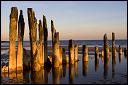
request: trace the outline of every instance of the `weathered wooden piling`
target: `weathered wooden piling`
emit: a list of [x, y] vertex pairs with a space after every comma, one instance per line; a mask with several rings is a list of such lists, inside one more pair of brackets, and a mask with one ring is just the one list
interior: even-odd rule
[[59, 47], [60, 58], [59, 62], [60, 60], [60, 64], [62, 64], [62, 49], [63, 48]]
[[75, 57], [75, 61], [78, 61], [78, 44], [76, 44], [74, 48]]
[[16, 42], [17, 31], [17, 27], [18, 15], [18, 11], [17, 7], [12, 7], [11, 9], [10, 18], [9, 31], [9, 72], [14, 71], [16, 71], [16, 43], [15, 40]]
[[115, 39], [115, 33], [112, 32], [112, 62], [115, 63], [116, 63], [116, 52]]
[[102, 56], [102, 61], [104, 61], [104, 47], [103, 47], [101, 52]]
[[51, 27], [52, 39], [52, 45], [53, 47], [54, 37], [56, 30], [54, 26], [53, 20], [51, 20]]
[[43, 35], [44, 31], [43, 33], [43, 28], [41, 20], [39, 20], [38, 28], [40, 29], [38, 29], [39, 33], [39, 45], [40, 43], [39, 52], [39, 62], [41, 66], [44, 66], [44, 33]]
[[48, 53], [47, 55], [48, 51], [47, 42], [48, 36], [47, 23], [46, 18], [43, 14], [43, 28], [44, 34], [43, 32], [44, 36], [44, 63], [48, 62], [47, 61]]
[[104, 60], [105, 62], [108, 58], [109, 60], [109, 56], [110, 52], [109, 54], [109, 48], [108, 43], [107, 34], [105, 34], [104, 37]]
[[68, 45], [69, 51], [69, 62], [70, 64], [74, 64], [74, 45], [72, 41], [73, 40], [69, 40], [69, 47]]
[[29, 31], [30, 40], [31, 52], [31, 71], [39, 71], [40, 69], [40, 67], [38, 55], [37, 43], [36, 39], [37, 41], [37, 20], [35, 16], [35, 14], [32, 8], [29, 8], [27, 9], [28, 17]]
[[52, 58], [53, 62], [52, 60], [53, 64], [53, 67], [59, 67], [60, 63], [60, 53], [59, 40], [59, 32], [56, 32], [54, 36], [53, 49], [53, 60]]
[[99, 59], [99, 53], [98, 46], [96, 46], [95, 49], [95, 71], [99, 70], [98, 69]]
[[109, 50], [108, 42], [107, 38], [107, 34], [105, 34], [104, 37], [104, 78], [106, 79], [108, 74], [108, 70], [109, 62], [110, 57], [108, 56], [110, 55]]
[[82, 48], [83, 54], [83, 61], [84, 61], [88, 62], [88, 47], [85, 45], [83, 45], [83, 50]]
[[23, 70], [23, 42], [24, 34], [25, 24], [23, 16], [23, 13], [21, 9], [20, 12], [18, 24], [18, 47], [17, 60], [17, 70]]
[[96, 46], [95, 49], [95, 59], [98, 60], [99, 60], [99, 53], [98, 46]]

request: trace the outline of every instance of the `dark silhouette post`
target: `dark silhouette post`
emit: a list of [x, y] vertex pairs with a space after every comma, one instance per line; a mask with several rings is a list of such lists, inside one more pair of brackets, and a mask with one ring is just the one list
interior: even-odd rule
[[18, 24], [18, 48], [17, 61], [17, 70], [23, 70], [23, 43], [24, 33], [25, 25], [23, 15], [23, 13], [21, 9], [20, 12]]
[[9, 72], [14, 71], [16, 71], [16, 44], [15, 40], [16, 42], [17, 31], [17, 27], [18, 15], [18, 11], [17, 7], [12, 7], [11, 9], [10, 18], [9, 31], [9, 41], [10, 39], [9, 46]]
[[52, 39], [52, 46], [53, 48], [54, 36], [56, 32], [56, 30], [54, 26], [53, 20], [51, 20], [51, 27]]
[[48, 53], [47, 55], [48, 51], [47, 42], [48, 35], [47, 24], [46, 18], [43, 14], [43, 28], [44, 34], [43, 32], [44, 36], [44, 63], [48, 62], [47, 61]]

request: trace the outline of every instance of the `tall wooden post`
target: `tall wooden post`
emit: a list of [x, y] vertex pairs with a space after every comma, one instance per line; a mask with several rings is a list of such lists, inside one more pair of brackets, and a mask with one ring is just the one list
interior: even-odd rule
[[20, 10], [20, 14], [18, 24], [18, 48], [17, 61], [17, 70], [23, 70], [23, 43], [24, 31], [25, 25], [24, 21], [23, 14], [22, 10]]
[[53, 63], [53, 67], [59, 67], [60, 61], [60, 53], [59, 49], [60, 51], [59, 42], [59, 33], [57, 33], [59, 32], [55, 33], [54, 37], [53, 48], [53, 57], [52, 61]]
[[104, 37], [104, 63], [108, 58], [109, 60], [109, 49], [108, 45], [107, 34], [105, 34]]
[[17, 7], [12, 7], [11, 9], [10, 18], [9, 31], [9, 41], [10, 39], [9, 46], [9, 72], [14, 71], [16, 71], [16, 44], [15, 40], [16, 42], [17, 30], [17, 25], [18, 15], [18, 11]]
[[34, 11], [33, 12], [32, 8], [29, 8], [27, 9], [28, 17], [29, 31], [30, 39], [31, 53], [31, 71], [39, 71], [40, 70], [39, 59], [37, 53], [38, 55], [38, 50], [37, 47], [38, 49], [37, 44], [37, 40], [36, 42], [37, 38], [37, 19], [36, 19]]
[[116, 63], [116, 52], [115, 39], [115, 33], [112, 32], [112, 62], [115, 63]]
[[48, 53], [47, 55], [48, 51], [47, 42], [48, 36], [47, 23], [46, 18], [43, 14], [43, 24], [44, 36], [44, 63], [48, 62], [47, 61]]
[[83, 51], [82, 49], [83, 53], [83, 61], [87, 61], [88, 63], [88, 47], [85, 45], [83, 45]]
[[54, 26], [53, 20], [51, 20], [51, 27], [52, 39], [52, 48], [53, 46], [54, 37], [56, 30]]
[[40, 43], [39, 52], [39, 62], [41, 66], [44, 66], [44, 33], [43, 35], [44, 31], [43, 33], [43, 28], [41, 20], [39, 20], [38, 29], [39, 27], [39, 45]]
[[69, 48], [68, 46], [69, 50], [69, 62], [70, 64], [74, 64], [74, 45], [72, 41], [73, 40], [69, 40]]

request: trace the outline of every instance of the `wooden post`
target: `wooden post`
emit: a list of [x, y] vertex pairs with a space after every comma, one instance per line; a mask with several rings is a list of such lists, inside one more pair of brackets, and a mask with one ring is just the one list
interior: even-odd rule
[[52, 38], [52, 46], [53, 48], [54, 36], [56, 32], [56, 30], [53, 23], [53, 20], [51, 20], [51, 26]]
[[109, 56], [110, 52], [109, 54], [109, 49], [107, 37], [107, 34], [105, 34], [104, 37], [104, 78], [106, 79], [108, 74], [108, 70], [109, 62], [110, 57]]
[[107, 37], [107, 34], [105, 34], [104, 37], [104, 61], [105, 63], [108, 58], [109, 60], [109, 49]]
[[62, 64], [62, 49], [63, 48], [59, 47], [60, 57], [60, 64]]
[[59, 40], [59, 33], [57, 31], [54, 36], [53, 49], [53, 60], [52, 58], [53, 62], [52, 60], [53, 64], [53, 67], [59, 67], [60, 61], [60, 53]]
[[112, 32], [112, 62], [115, 63], [116, 63], [116, 52], [115, 39], [115, 33]]
[[40, 69], [40, 67], [38, 55], [38, 50], [40, 50], [36, 48], [38, 48], [37, 43], [36, 39], [37, 41], [37, 19], [36, 19], [34, 11], [33, 12], [32, 8], [28, 8], [27, 13], [28, 13], [28, 17], [29, 31], [30, 39], [31, 53], [31, 71], [39, 71]]
[[43, 14], [43, 28], [44, 34], [43, 32], [44, 36], [44, 63], [48, 62], [47, 61], [48, 54], [46, 53], [48, 52], [47, 41], [48, 36], [47, 23], [46, 18]]
[[40, 43], [39, 52], [39, 62], [41, 66], [44, 66], [44, 33], [43, 35], [44, 31], [43, 33], [43, 28], [41, 20], [39, 20], [38, 29], [39, 27], [38, 31], [39, 29], [39, 45]]
[[102, 60], [104, 63], [104, 46], [102, 49], [101, 55], [102, 53]]
[[97, 73], [99, 61], [99, 55], [98, 46], [96, 46], [95, 49], [95, 70]]
[[17, 7], [12, 7], [11, 9], [10, 18], [9, 31], [9, 41], [10, 39], [9, 46], [9, 72], [14, 71], [16, 71], [16, 44], [15, 40], [16, 42], [17, 30], [17, 25], [18, 15], [18, 11]]
[[70, 64], [74, 64], [74, 43], [73, 45], [72, 40], [69, 40], [69, 62]]
[[85, 45], [83, 45], [83, 61], [89, 62], [88, 61], [88, 47]]
[[23, 15], [23, 13], [21, 9], [20, 12], [18, 24], [18, 48], [17, 61], [17, 70], [23, 70], [23, 43], [24, 31], [25, 25]]
[[75, 61], [78, 61], [78, 44], [76, 44], [74, 48], [75, 54]]

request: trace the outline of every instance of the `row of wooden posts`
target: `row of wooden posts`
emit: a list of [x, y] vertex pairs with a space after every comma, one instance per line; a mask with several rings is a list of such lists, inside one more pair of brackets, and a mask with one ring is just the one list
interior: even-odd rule
[[[28, 16], [29, 32], [30, 41], [31, 59], [31, 71], [38, 71], [43, 67], [46, 65], [48, 56], [48, 46], [47, 48], [48, 42], [47, 44], [48, 38], [48, 34], [46, 17], [44, 15], [43, 18], [43, 26], [41, 20], [39, 20], [38, 28], [39, 34], [39, 44], [37, 41], [37, 20], [35, 16], [35, 14], [32, 8], [28, 8], [27, 11]], [[23, 12], [24, 11], [20, 10], [19, 20], [18, 17], [18, 11], [17, 7], [12, 7], [11, 10], [10, 18], [10, 22], [9, 41], [10, 39], [9, 48], [9, 72], [17, 70], [23, 70], [23, 42], [24, 34], [25, 24], [23, 16]], [[59, 32], [57, 32], [54, 26], [53, 21], [54, 20], [51, 20], [51, 24], [52, 42], [52, 66], [54, 67], [58, 67], [62, 64], [62, 60], [63, 52], [65, 52], [60, 45], [59, 38]], [[72, 40], [69, 40], [69, 47], [68, 45], [69, 52], [69, 56], [64, 56], [66, 59], [65, 63], [74, 64], [74, 62], [78, 61], [78, 45], [74, 45]], [[110, 54], [110, 52], [107, 39], [107, 34], [105, 34], [104, 37], [104, 45], [102, 51], [102, 55], [104, 58], [104, 63], [109, 58]], [[115, 36], [115, 33], [112, 33], [112, 54], [114, 60], [116, 56]], [[88, 49], [87, 45], [83, 45], [83, 50], [82, 48], [83, 54], [83, 58], [82, 60], [87, 62], [88, 60]], [[16, 45], [17, 29], [17, 22], [18, 24], [18, 47], [17, 56], [16, 53]], [[96, 55], [95, 59], [98, 60], [99, 58], [99, 53], [97, 45], [95, 48], [95, 55]], [[119, 49], [120, 53], [122, 52], [121, 46]], [[69, 57], [69, 61], [67, 61], [68, 59]]]

